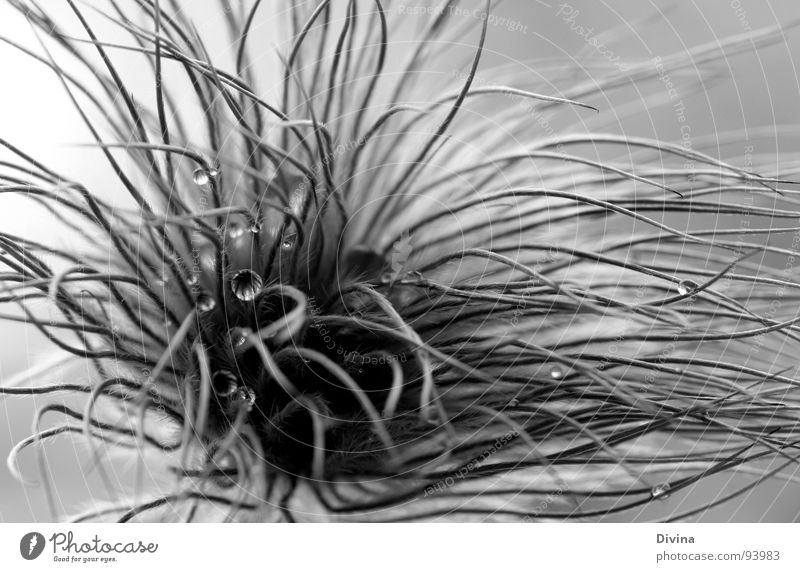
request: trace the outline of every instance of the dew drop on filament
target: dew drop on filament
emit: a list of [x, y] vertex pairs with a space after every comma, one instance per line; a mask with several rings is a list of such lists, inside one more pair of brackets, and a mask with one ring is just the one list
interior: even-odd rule
[[211, 181], [211, 177], [209, 172], [202, 168], [199, 168], [194, 171], [192, 176], [194, 183], [200, 186], [206, 185]]
[[216, 306], [216, 302], [213, 296], [206, 293], [202, 293], [197, 297], [196, 301], [196, 305], [199, 312], [204, 313], [212, 311]]
[[246, 343], [248, 336], [252, 334], [252, 330], [248, 328], [234, 328], [230, 330], [229, 335], [231, 345], [235, 348], [238, 348], [242, 346]]
[[288, 250], [295, 246], [296, 240], [296, 235], [289, 235], [284, 237], [282, 241], [281, 246], [283, 250]]
[[228, 397], [233, 395], [237, 392], [238, 386], [238, 379], [231, 371], [222, 370], [214, 373], [212, 377], [212, 388], [217, 395], [224, 397]]
[[558, 365], [554, 366], [550, 369], [550, 377], [557, 380], [563, 378], [564, 374], [564, 372]]
[[205, 243], [200, 247], [199, 260], [202, 271], [208, 274], [213, 274], [216, 272], [217, 262], [217, 248], [211, 243]]
[[252, 408], [255, 402], [256, 398], [256, 394], [251, 388], [247, 387], [238, 387], [236, 390], [236, 394], [235, 399], [240, 402], [244, 404], [244, 405], [248, 411]]
[[678, 293], [682, 296], [684, 296], [690, 293], [698, 287], [696, 283], [690, 280], [683, 280], [677, 284], [677, 289]]
[[253, 220], [250, 224], [248, 228], [248, 231], [253, 234], [257, 234], [261, 232], [263, 225], [261, 221], [257, 220]]
[[670, 494], [671, 487], [669, 483], [662, 483], [653, 487], [651, 491], [651, 498], [659, 500], [665, 500], [669, 498]]
[[232, 454], [228, 453], [221, 458], [219, 460], [215, 461], [220, 469], [224, 470], [233, 469], [236, 465], [236, 461]]
[[236, 298], [241, 301], [252, 301], [263, 286], [263, 280], [258, 274], [251, 270], [243, 270], [236, 273], [231, 280], [231, 290]]
[[233, 223], [228, 226], [227, 231], [227, 237], [232, 240], [236, 239], [240, 237], [244, 234], [245, 230], [243, 226], [237, 223]]

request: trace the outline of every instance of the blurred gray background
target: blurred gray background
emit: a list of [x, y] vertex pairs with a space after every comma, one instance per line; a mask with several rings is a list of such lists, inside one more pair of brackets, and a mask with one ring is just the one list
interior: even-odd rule
[[[535, 70], [537, 62], [580, 55], [587, 61], [603, 62], [603, 56], [587, 44], [587, 37], [579, 35], [580, 25], [590, 38], [612, 29], [610, 34], [600, 36], [609, 54], [631, 61], [648, 59], [764, 26], [789, 23], [800, 15], [796, 0], [722, 0], [713, 2], [616, 0], [573, 0], [568, 3], [549, 3], [530, 0], [508, 0], [495, 10], [495, 16], [517, 23], [514, 30], [491, 25], [483, 67], [525, 63]], [[759, 143], [760, 153], [782, 152], [792, 160], [797, 155], [800, 93], [795, 57], [800, 51], [800, 30], [790, 30], [776, 45], [717, 62], [713, 68], [725, 81], [686, 98], [686, 114], [696, 136], [764, 126], [781, 125], [782, 135], [768, 137]], [[0, 45], [3, 80], [0, 90], [0, 136], [34, 152], [54, 168], [83, 181], [93, 189], [114, 188], [107, 172], [98, 168], [90, 153], [71, 144], [89, 141], [89, 136], [51, 72], [4, 45]], [[654, 107], [643, 94], [622, 90], [590, 102], [610, 116], [610, 130], [680, 141], [680, 126], [669, 102]], [[800, 486], [777, 481], [705, 514], [705, 521], [796, 521], [800, 512]], [[42, 338], [28, 326], [0, 321], [0, 380], [41, 362], [47, 356]], [[0, 469], [0, 521], [48, 520], [48, 514], [41, 488], [21, 487], [4, 467]], [[61, 439], [48, 449], [52, 465], [57, 467], [63, 484], [58, 493], [67, 498], [84, 495], [88, 478], [76, 459], [87, 457], [68, 439]], [[5, 456], [14, 443], [30, 434], [32, 415], [39, 400], [9, 398], [0, 404], [0, 455]], [[57, 230], [43, 225], [36, 228], [41, 213], [19, 197], [0, 196], [0, 230], [21, 235], [33, 228], [40, 236], [58, 240]], [[4, 3], [0, 3], [0, 34], [37, 48], [36, 40], [24, 22]], [[672, 509], [696, 496], [715, 498], [740, 480], [727, 475], [701, 483], [692, 493], [682, 493], [667, 501]], [[44, 371], [38, 381], [81, 380], [82, 371]], [[744, 144], [734, 144], [718, 150], [740, 165]], [[29, 451], [20, 458], [24, 473], [35, 476], [35, 456]], [[429, 4], [420, 0], [391, 0], [388, 9]], [[620, 106], [633, 106], [622, 120], [614, 117], [613, 110]], [[192, 10], [202, 19], [202, 5], [213, 0], [197, 0]], [[637, 517], [658, 518], [656, 508]], [[88, 4], [107, 7], [105, 2], [89, 0]]]

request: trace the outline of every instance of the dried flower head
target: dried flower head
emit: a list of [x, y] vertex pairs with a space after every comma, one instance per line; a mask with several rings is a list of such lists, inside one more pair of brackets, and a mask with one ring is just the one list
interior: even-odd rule
[[[557, 81], [479, 70], [493, 2], [445, 2], [416, 29], [385, 1], [203, 3], [203, 10], [221, 9], [216, 32], [229, 34], [231, 61], [212, 62], [206, 36], [192, 22], [196, 4], [171, 0], [110, 0], [100, 9], [69, 0], [69, 25], [32, 0], [9, 0], [37, 30], [41, 50], [13, 44], [55, 73], [118, 179], [121, 198], [112, 201], [0, 138], [12, 160], [0, 168], [0, 192], [20, 194], [44, 206], [76, 239], [67, 249], [0, 232], [3, 299], [46, 336], [66, 361], [90, 365], [93, 374], [82, 381], [50, 384], [42, 366], [0, 390], [9, 395], [54, 395], [35, 417], [35, 435], [17, 445], [8, 461], [13, 471], [20, 451], [65, 433], [87, 440], [107, 488], [96, 491], [98, 503], [72, 518], [136, 520], [476, 520], [601, 518], [665, 498], [722, 471], [741, 471], [753, 480], [674, 518], [732, 499], [796, 462], [798, 392], [793, 355], [798, 348], [797, 284], [792, 275], [758, 264], [766, 254], [792, 255], [759, 239], [779, 220], [782, 232], [797, 232], [798, 211], [784, 173], [758, 173], [678, 143], [609, 133], [586, 100], [625, 83], [659, 81], [659, 67], [650, 62], [618, 66], [598, 79]], [[766, 29], [661, 58], [662, 69], [680, 70], [773, 41], [777, 29]], [[692, 214], [753, 219], [746, 229], [692, 228], [684, 220]], [[121, 58], [151, 78], [146, 90], [133, 88]], [[119, 458], [136, 460], [131, 477], [108, 474]], [[474, 17], [454, 18], [446, 7], [468, 3]], [[465, 62], [448, 44], [473, 45]], [[62, 509], [47, 483], [54, 515]], [[742, 202], [752, 194], [763, 198], [759, 206]], [[267, 42], [260, 22], [271, 21]], [[763, 470], [762, 459], [780, 461]]]

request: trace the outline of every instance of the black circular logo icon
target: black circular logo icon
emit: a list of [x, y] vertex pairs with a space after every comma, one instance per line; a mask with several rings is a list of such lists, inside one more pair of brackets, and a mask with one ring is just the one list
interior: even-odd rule
[[40, 556], [45, 547], [45, 538], [41, 533], [35, 532], [29, 532], [23, 536], [20, 542], [20, 552], [23, 558], [27, 560], [33, 560]]

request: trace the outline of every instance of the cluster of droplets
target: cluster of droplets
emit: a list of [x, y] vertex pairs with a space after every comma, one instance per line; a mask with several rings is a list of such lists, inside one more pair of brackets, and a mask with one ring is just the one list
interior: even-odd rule
[[219, 169], [213, 168], [206, 169], [204, 168], [198, 168], [192, 173], [192, 178], [195, 184], [199, 186], [205, 186], [211, 183], [212, 180], [216, 180], [220, 173]]
[[235, 406], [245, 407], [249, 411], [254, 405], [256, 398], [256, 394], [251, 388], [239, 383], [238, 376], [227, 370], [221, 370], [214, 373], [212, 377], [212, 388], [219, 399], [226, 399]]
[[243, 404], [247, 411], [250, 411], [255, 404], [256, 396], [255, 392], [251, 388], [244, 386], [239, 386], [236, 391], [234, 397], [234, 402]]
[[[243, 384], [235, 374], [227, 370], [219, 370], [212, 377], [212, 388], [217, 397], [237, 406], [245, 407], [249, 411], [254, 405], [257, 396], [252, 389]], [[263, 278], [252, 269], [241, 269], [230, 278], [230, 289], [236, 299], [246, 303], [254, 300], [263, 287]], [[263, 223], [254, 216], [246, 227], [236, 223], [229, 225], [226, 231], [226, 238], [230, 241], [241, 239], [247, 232], [256, 235], [262, 232]], [[219, 168], [196, 168], [192, 174], [193, 183], [201, 187], [206, 187], [216, 180], [220, 174]], [[230, 345], [235, 350], [243, 347], [252, 331], [248, 328], [231, 328], [228, 334]], [[209, 313], [216, 309], [217, 303], [214, 296], [206, 292], [201, 292], [195, 299], [196, 308], [199, 313]], [[297, 236], [293, 234], [284, 238], [281, 244], [282, 249], [287, 250], [294, 247]], [[199, 277], [192, 275], [193, 281], [188, 284], [193, 287], [199, 284]]]

